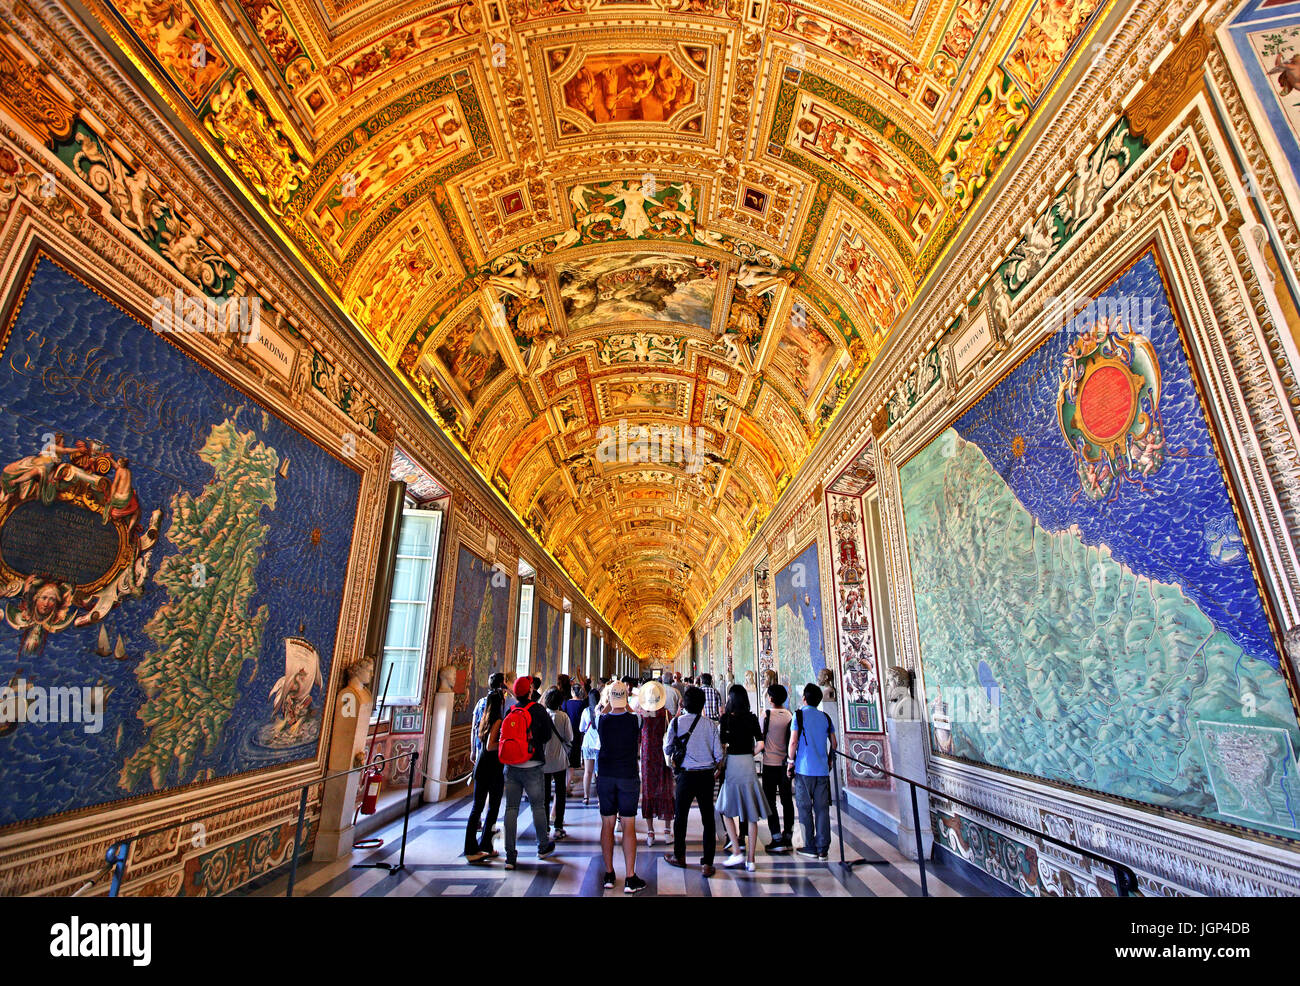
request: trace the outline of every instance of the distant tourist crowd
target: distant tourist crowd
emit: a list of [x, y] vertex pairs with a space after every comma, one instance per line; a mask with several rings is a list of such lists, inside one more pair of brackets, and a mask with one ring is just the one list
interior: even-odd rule
[[[469, 863], [480, 865], [499, 857], [492, 836], [504, 795], [505, 867], [516, 869], [518, 816], [525, 795], [532, 813], [539, 860], [553, 855], [565, 832], [566, 807], [580, 785], [583, 805], [599, 804], [605, 889], [615, 888], [615, 822], [621, 822], [625, 893], [635, 894], [647, 886], [637, 874], [637, 812], [646, 820], [645, 845], [655, 846], [657, 820], [672, 851], [663, 856], [668, 865], [686, 868], [686, 831], [691, 805], [697, 804], [704, 829], [700, 866], [705, 878], [714, 875], [718, 815], [723, 819], [726, 837], [724, 866], [754, 871], [759, 822], [766, 819], [770, 833], [767, 854], [796, 852], [809, 859], [827, 861], [830, 841], [831, 761], [837, 738], [832, 718], [819, 709], [823, 691], [811, 682], [803, 688], [801, 707], [791, 712], [786, 688], [775, 682], [766, 688], [761, 718], [752, 708], [748, 691], [738, 683], [728, 688], [725, 703], [708, 673], [695, 679], [675, 673], [661, 680], [575, 679], [563, 674], [545, 692], [541, 678], [493, 673], [486, 694], [476, 705], [472, 718], [473, 804], [466, 827], [464, 854]], [[802, 831], [802, 845], [795, 846], [795, 806]]]

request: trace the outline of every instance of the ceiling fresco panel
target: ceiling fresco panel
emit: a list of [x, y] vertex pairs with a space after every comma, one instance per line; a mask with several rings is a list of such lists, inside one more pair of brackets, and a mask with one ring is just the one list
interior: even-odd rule
[[1100, 0], [764, 0], [496, 0], [468, 2], [217, 0], [86, 0], [113, 40], [405, 386], [571, 575], [634, 650], [672, 652], [730, 561], [748, 541], [925, 284], [979, 199], [1111, 5]]
[[[556, 284], [568, 330], [575, 332], [603, 326], [622, 326], [650, 321], [683, 324], [706, 330], [713, 325], [713, 312], [718, 295], [720, 272], [717, 262], [705, 258], [671, 253], [643, 252], [630, 254], [609, 255], [555, 265]], [[627, 193], [639, 196], [640, 191]]]
[[693, 30], [678, 23], [642, 27], [633, 33], [619, 28], [545, 35], [529, 44], [530, 67], [538, 88], [538, 107], [548, 148], [561, 149], [630, 137], [640, 140], [651, 134], [685, 145], [711, 145], [715, 139], [726, 66], [728, 32]]

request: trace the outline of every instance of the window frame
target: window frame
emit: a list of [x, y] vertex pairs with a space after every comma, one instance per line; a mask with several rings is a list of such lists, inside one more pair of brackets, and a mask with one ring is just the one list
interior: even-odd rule
[[[516, 638], [515, 671], [516, 677], [528, 675], [535, 613], [535, 586], [530, 582], [521, 583], [518, 603], [517, 620], [518, 624]], [[528, 611], [525, 617], [524, 609], [526, 604]]]
[[412, 555], [401, 553], [401, 528], [398, 533], [398, 542], [395, 553], [394, 582], [395, 587], [397, 566], [404, 558], [428, 561], [427, 583], [423, 587], [424, 599], [395, 599], [391, 586], [388, 601], [388, 627], [392, 626], [393, 609], [394, 605], [422, 607], [419, 632], [414, 639], [419, 645], [413, 646], [389, 647], [387, 627], [375, 682], [381, 690], [391, 665], [390, 650], [416, 653], [414, 695], [390, 695], [385, 703], [386, 707], [405, 705], [422, 706], [428, 675], [430, 640], [433, 623], [442, 544], [443, 512], [408, 508], [403, 508], [402, 527], [413, 517], [431, 525], [430, 554]]

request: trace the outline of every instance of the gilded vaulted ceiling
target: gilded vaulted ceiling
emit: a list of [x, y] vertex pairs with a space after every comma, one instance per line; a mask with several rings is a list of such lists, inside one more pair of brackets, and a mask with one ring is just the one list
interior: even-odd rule
[[241, 0], [120, 0], [95, 10], [108, 32], [384, 358], [630, 644], [644, 654], [673, 649], [912, 300], [1033, 114], [1086, 45], [1103, 6], [1098, 0], [960, 0], [792, 3], [782, 0], [491, 0], [446, 3]]

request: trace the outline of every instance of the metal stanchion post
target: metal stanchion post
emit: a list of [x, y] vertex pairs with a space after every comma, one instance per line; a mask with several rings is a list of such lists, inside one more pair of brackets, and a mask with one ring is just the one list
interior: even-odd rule
[[832, 784], [836, 793], [836, 804], [840, 846], [840, 862], [842, 867], [849, 869], [857, 865], [888, 865], [888, 860], [882, 857], [873, 859], [862, 857], [846, 861], [844, 852], [843, 815], [844, 786], [839, 777], [834, 761], [834, 756], [844, 757], [837, 749], [831, 759]]
[[[415, 772], [419, 754], [413, 751], [410, 755], [407, 792], [403, 815], [403, 829], [399, 860], [397, 864], [386, 862], [363, 862], [353, 864], [353, 868], [378, 868], [388, 870], [390, 874], [398, 872], [404, 869], [404, 861]], [[396, 762], [397, 758], [393, 758], [388, 762]]]
[[838, 772], [832, 759], [832, 780], [835, 787], [840, 863], [842, 867], [847, 867], [844, 849], [843, 824], [843, 791], [838, 776]]
[[286, 897], [292, 897], [295, 883], [299, 852], [303, 831], [307, 802], [308, 786], [304, 785], [301, 791], [300, 802], [293, 847], [291, 864], [286, 893]]
[[412, 750], [408, 771], [408, 784], [403, 822], [403, 829], [400, 854], [399, 859], [398, 870], [404, 869], [404, 861], [406, 846], [414, 778], [418, 759], [418, 752]]
[[909, 780], [909, 784], [916, 841], [917, 856], [920, 872], [920, 882], [923, 897], [928, 897], [925, 860], [922, 836], [920, 825], [918, 803], [915, 784]]

